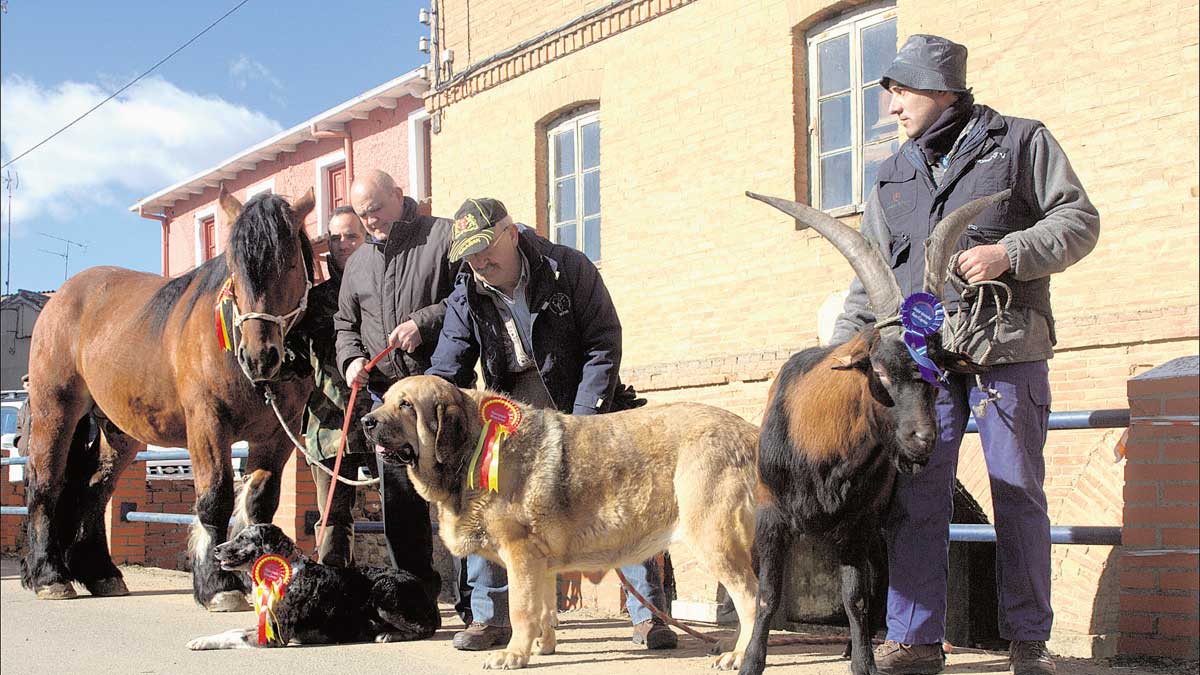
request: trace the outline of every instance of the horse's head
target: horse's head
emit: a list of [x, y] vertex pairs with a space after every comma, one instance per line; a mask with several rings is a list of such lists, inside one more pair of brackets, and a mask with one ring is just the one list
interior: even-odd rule
[[284, 336], [298, 321], [305, 308], [312, 277], [312, 253], [304, 228], [304, 219], [315, 208], [312, 188], [291, 205], [281, 197], [271, 194], [254, 197], [244, 205], [222, 188], [219, 197], [221, 207], [232, 226], [226, 255], [235, 301], [236, 356], [247, 377], [257, 383], [271, 380], [276, 377], [282, 364]]

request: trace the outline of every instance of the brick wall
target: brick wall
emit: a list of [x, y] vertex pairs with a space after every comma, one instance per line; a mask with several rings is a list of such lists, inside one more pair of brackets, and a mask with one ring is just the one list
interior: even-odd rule
[[1125, 468], [1123, 550], [1120, 560], [1120, 640], [1121, 652], [1195, 659], [1200, 655], [1200, 486], [1200, 368], [1200, 357], [1180, 358], [1128, 381], [1128, 393], [1132, 422], [1125, 450], [1127, 461]]
[[[501, 197], [517, 220], [545, 228], [545, 124], [582, 102], [599, 102], [601, 125], [602, 272], [625, 326], [623, 376], [654, 402], [689, 400], [718, 404], [758, 423], [770, 380], [788, 354], [817, 343], [817, 312], [825, 298], [847, 287], [853, 273], [839, 254], [813, 232], [797, 232], [787, 219], [741, 195], [745, 189], [807, 199], [806, 30], [864, 3], [779, 0], [748, 4], [732, 0], [662, 1], [635, 4], [636, 12], [609, 17], [504, 61], [426, 100], [442, 129], [432, 137], [433, 195], [444, 206], [478, 194]], [[1007, 113], [1042, 120], [1060, 141], [1102, 215], [1102, 236], [1094, 253], [1052, 281], [1059, 350], [1050, 367], [1054, 411], [1125, 407], [1125, 380], [1173, 358], [1194, 353], [1200, 326], [1198, 195], [1200, 111], [1194, 88], [1200, 73], [1195, 26], [1200, 19], [1197, 1], [1057, 3], [1021, 0], [984, 12], [973, 2], [926, 3], [898, 1], [899, 39], [916, 32], [941, 33], [970, 46], [968, 77], [978, 100]], [[1068, 654], [1110, 654], [1117, 634], [1117, 574], [1112, 546], [1054, 546], [1053, 590], [1056, 621], [1053, 648]], [[1056, 524], [1112, 525], [1121, 523], [1123, 466], [1113, 459], [1119, 431], [1052, 432], [1046, 452], [1051, 519]], [[445, 45], [456, 49], [457, 70], [594, 9], [599, 3], [553, 2], [522, 12], [523, 0], [487, 1], [444, 5]], [[978, 439], [967, 439], [958, 475], [990, 514], [990, 496]]]
[[[13, 555], [24, 551], [25, 518], [16, 516], [2, 516], [0, 520], [0, 554], [7, 555]], [[0, 506], [25, 506], [25, 487], [23, 482], [19, 481], [14, 482], [9, 480], [12, 467], [8, 466], [0, 466]]]
[[[190, 529], [186, 526], [146, 523], [144, 527], [144, 564], [148, 566], [190, 571], [187, 546]], [[138, 510], [164, 513], [193, 514], [195, 493], [193, 481], [184, 479], [168, 480], [146, 480], [146, 502], [138, 505]], [[143, 465], [139, 463], [131, 466], [127, 471], [131, 473], [139, 473]]]

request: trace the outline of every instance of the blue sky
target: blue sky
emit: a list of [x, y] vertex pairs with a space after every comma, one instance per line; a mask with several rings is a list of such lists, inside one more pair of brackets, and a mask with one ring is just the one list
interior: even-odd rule
[[[69, 272], [106, 264], [160, 272], [160, 226], [126, 211], [137, 200], [318, 113], [424, 63], [428, 57], [417, 50], [417, 41], [429, 29], [416, 21], [422, 0], [329, 2], [252, 0], [142, 81], [68, 131], [6, 169], [17, 172], [21, 184], [13, 194], [11, 291], [56, 289], [63, 281], [63, 258], [38, 249], [63, 251], [64, 243], [41, 234], [87, 243], [87, 248], [70, 247]], [[0, 152], [4, 163], [131, 80], [234, 6], [239, 0], [200, 2], [57, 2], [8, 0], [8, 13], [0, 17]], [[0, 285], [8, 275], [8, 193], [0, 191], [0, 232], [3, 236]]]

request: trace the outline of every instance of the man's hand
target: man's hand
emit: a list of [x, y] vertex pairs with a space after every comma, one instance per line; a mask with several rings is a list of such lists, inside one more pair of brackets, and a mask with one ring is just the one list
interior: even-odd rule
[[963, 251], [958, 257], [958, 273], [969, 283], [976, 283], [995, 279], [1012, 267], [1005, 246], [1000, 244], [977, 246]]
[[422, 344], [422, 339], [418, 328], [414, 321], [411, 319], [402, 323], [393, 330], [388, 338], [388, 345], [401, 349], [406, 352], [411, 352], [417, 348]]
[[365, 368], [368, 362], [366, 358], [361, 357], [353, 360], [347, 367], [345, 375], [346, 382], [352, 386], [357, 381], [360, 387], [368, 384], [368, 373]]

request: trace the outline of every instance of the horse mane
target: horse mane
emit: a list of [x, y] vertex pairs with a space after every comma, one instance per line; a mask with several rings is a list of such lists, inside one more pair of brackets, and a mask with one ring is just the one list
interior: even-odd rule
[[[286, 200], [276, 195], [259, 195], [246, 203], [230, 232], [229, 251], [236, 267], [235, 271], [246, 285], [247, 291], [257, 296], [291, 264], [294, 253], [290, 243], [294, 231], [292, 224], [294, 213]], [[193, 289], [181, 318], [181, 324], [187, 320], [201, 297], [218, 292], [231, 273], [226, 255], [218, 255], [190, 271], [170, 280], [151, 297], [145, 307], [151, 333], [158, 336], [164, 332], [168, 318], [189, 289]], [[299, 233], [302, 254], [308, 280], [314, 279], [313, 249], [306, 234], [301, 227]]]
[[[273, 194], [263, 194], [253, 198], [246, 203], [231, 230], [229, 248], [230, 256], [236, 267], [235, 271], [248, 293], [256, 297], [262, 294], [271, 280], [278, 278], [293, 261], [293, 249], [288, 244], [292, 241], [295, 215], [289, 203], [281, 197]], [[305, 252], [306, 271], [311, 281], [312, 275], [311, 250], [310, 244]], [[307, 239], [301, 228], [301, 248]]]
[[181, 321], [186, 321], [199, 298], [207, 293], [216, 293], [229, 275], [227, 262], [225, 256], [218, 255], [186, 273], [172, 279], [154, 293], [145, 306], [145, 312], [148, 317], [151, 334], [161, 336], [165, 331], [167, 320], [178, 303], [195, 283], [195, 291], [191, 296]]

